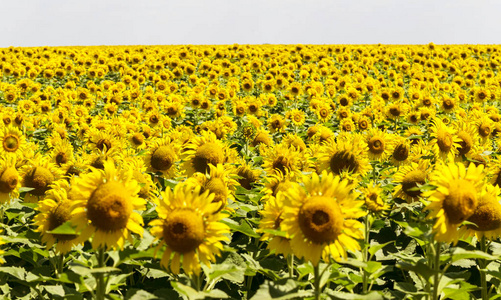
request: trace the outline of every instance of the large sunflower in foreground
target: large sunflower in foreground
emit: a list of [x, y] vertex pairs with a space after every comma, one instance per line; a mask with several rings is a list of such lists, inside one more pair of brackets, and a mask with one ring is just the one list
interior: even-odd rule
[[92, 245], [94, 249], [104, 246], [108, 248], [117, 248], [122, 249], [126, 239], [132, 240], [131, 231], [142, 236], [143, 230], [143, 221], [141, 215], [135, 211], [145, 209], [145, 200], [139, 197], [140, 185], [135, 181], [131, 170], [117, 169], [111, 161], [105, 161], [103, 170], [96, 169], [75, 179], [74, 187], [74, 201], [71, 223], [77, 226], [77, 231], [81, 231], [82, 238], [86, 239], [92, 237]]
[[210, 266], [210, 262], [215, 260], [215, 256], [219, 254], [223, 246], [221, 242], [228, 239], [227, 235], [230, 231], [228, 226], [219, 221], [226, 215], [216, 212], [220, 208], [220, 203], [213, 203], [214, 195], [208, 192], [200, 193], [201, 186], [194, 188], [190, 185], [184, 184], [177, 184], [173, 192], [169, 189], [163, 192], [156, 209], [159, 218], [149, 223], [152, 227], [151, 232], [156, 238], [161, 240], [157, 250], [167, 245], [160, 262], [163, 267], [168, 268], [175, 274], [179, 274], [181, 263], [186, 274], [199, 274], [201, 269], [200, 262]]
[[67, 253], [76, 245], [80, 242], [77, 235], [72, 235], [54, 234], [50, 232], [71, 219], [71, 207], [73, 203], [69, 198], [70, 184], [65, 180], [59, 180], [52, 185], [52, 189], [47, 192], [47, 196], [43, 200], [38, 203], [37, 209], [39, 212], [34, 219], [34, 223], [37, 227], [36, 231], [41, 233], [41, 238], [42, 242], [47, 244], [47, 248], [51, 248], [56, 243], [56, 251], [62, 253]]
[[425, 194], [430, 202], [425, 209], [430, 211], [429, 218], [436, 219], [433, 229], [436, 241], [457, 243], [460, 237], [458, 233], [458, 228], [462, 223], [473, 215], [477, 209], [479, 202], [485, 192], [484, 184], [483, 165], [476, 166], [471, 162], [467, 169], [463, 164], [451, 164], [439, 166], [430, 176], [430, 183], [438, 188]]
[[314, 173], [304, 180], [304, 188], [298, 184], [284, 192], [286, 198], [284, 204], [283, 219], [281, 225], [281, 229], [286, 232], [291, 239], [290, 243], [292, 250], [296, 256], [310, 261], [317, 266], [321, 258], [327, 261], [332, 257], [336, 260], [347, 256], [347, 250], [360, 250], [360, 246], [357, 240], [363, 238], [362, 224], [356, 219], [366, 214], [362, 209], [363, 201], [356, 201], [356, 195], [351, 191], [355, 188], [345, 180], [341, 181], [339, 176], [324, 171], [321, 176]]
[[501, 190], [498, 186], [488, 185], [486, 187], [486, 191], [479, 199], [478, 205], [476, 211], [466, 220], [472, 223], [460, 228], [460, 235], [463, 235], [467, 237], [475, 235], [479, 239], [484, 236], [489, 239], [495, 239], [501, 236], [501, 205], [498, 200], [498, 196], [501, 192]]

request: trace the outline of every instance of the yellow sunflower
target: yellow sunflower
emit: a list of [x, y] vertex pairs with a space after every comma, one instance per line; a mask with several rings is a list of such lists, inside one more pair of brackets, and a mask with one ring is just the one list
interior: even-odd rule
[[3, 157], [11, 156], [18, 157], [22, 156], [23, 151], [26, 147], [26, 142], [25, 137], [21, 131], [15, 127], [10, 125], [4, 127], [0, 131], [0, 141], [1, 145], [0, 150], [0, 155]]
[[277, 254], [282, 254], [285, 256], [292, 254], [290, 243], [290, 239], [284, 236], [277, 235], [266, 231], [267, 230], [276, 230], [280, 231], [280, 226], [283, 220], [284, 204], [284, 197], [282, 192], [278, 192], [277, 197], [273, 197], [265, 203], [263, 209], [260, 213], [262, 216], [257, 232], [263, 233], [261, 240], [268, 241], [267, 249]]
[[19, 193], [18, 191], [21, 186], [21, 178], [16, 168], [16, 160], [12, 157], [8, 157], [4, 159], [0, 159], [0, 203], [4, 204], [10, 202], [11, 200], [19, 197]]
[[73, 247], [81, 242], [78, 238], [78, 235], [54, 234], [50, 232], [71, 219], [71, 208], [73, 203], [69, 196], [70, 184], [65, 180], [59, 180], [52, 185], [52, 189], [48, 191], [46, 197], [38, 203], [37, 209], [39, 212], [34, 219], [34, 225], [38, 228], [34, 231], [41, 232], [41, 241], [47, 244], [47, 248], [51, 248], [56, 243], [56, 251], [62, 253], [68, 253]]
[[383, 214], [390, 209], [390, 206], [382, 197], [384, 194], [380, 184], [375, 184], [374, 182], [370, 182], [367, 187], [366, 187], [361, 190], [364, 197], [367, 210], [373, 213], [378, 214]]
[[298, 151], [296, 148], [282, 143], [274, 146], [264, 148], [262, 151], [263, 161], [263, 165], [262, 167], [265, 171], [267, 175], [282, 173], [283, 174], [292, 177], [299, 177], [303, 171], [307, 171], [310, 169], [308, 153]]
[[184, 162], [183, 166], [187, 176], [191, 176], [196, 172], [205, 173], [210, 171], [209, 165], [225, 164], [233, 162], [237, 155], [222, 141], [217, 139], [216, 135], [211, 132], [204, 132], [199, 136], [193, 137], [190, 142], [186, 145], [182, 154]]
[[483, 180], [483, 165], [475, 166], [472, 162], [467, 168], [462, 164], [458, 164], [450, 163], [450, 164], [439, 166], [435, 171], [430, 174], [430, 183], [438, 187], [437, 189], [426, 193], [429, 203], [425, 209], [430, 211], [429, 218], [436, 219], [433, 229], [436, 241], [457, 243], [459, 236], [458, 228], [462, 223], [473, 215], [478, 207], [479, 201], [483, 196], [485, 192], [485, 184]]
[[164, 268], [169, 269], [175, 274], [179, 274], [181, 263], [186, 274], [199, 274], [201, 270], [200, 262], [208, 266], [215, 261], [215, 256], [219, 254], [223, 247], [222, 241], [228, 240], [229, 227], [219, 221], [226, 215], [216, 212], [219, 204], [213, 203], [214, 195], [208, 192], [200, 193], [201, 187], [192, 188], [192, 186], [184, 184], [179, 184], [174, 187], [173, 193], [170, 189], [164, 191], [156, 209], [159, 218], [149, 223], [152, 227], [151, 233], [162, 242], [157, 246], [157, 251], [165, 245], [166, 247], [160, 263]]
[[489, 239], [494, 240], [501, 236], [501, 205], [498, 200], [498, 196], [501, 192], [500, 186], [486, 185], [486, 192], [482, 195], [479, 198], [477, 207], [473, 214], [466, 221], [473, 223], [461, 227], [459, 235], [465, 237], [476, 236], [479, 240], [484, 236]]
[[318, 154], [319, 165], [320, 171], [327, 170], [338, 175], [344, 171], [364, 176], [370, 168], [368, 157], [362, 136], [358, 134], [348, 134], [342, 138], [338, 137], [336, 141], [333, 139], [328, 140], [321, 148]]
[[426, 160], [422, 160], [418, 163], [412, 162], [410, 164], [400, 167], [398, 171], [393, 177], [393, 182], [398, 184], [395, 189], [393, 195], [396, 198], [400, 198], [405, 200], [410, 203], [419, 199], [422, 194], [418, 188], [418, 184], [421, 185], [425, 184], [428, 176], [428, 164]]
[[83, 239], [87, 239], [93, 236], [92, 245], [94, 249], [101, 247], [123, 249], [126, 238], [132, 241], [131, 231], [142, 236], [143, 230], [143, 220], [140, 214], [135, 211], [145, 209], [145, 200], [139, 197], [140, 187], [137, 181], [132, 178], [132, 170], [117, 169], [112, 161], [105, 161], [103, 170], [96, 169], [75, 179], [73, 187], [75, 195], [71, 223], [77, 226], [77, 231], [80, 231]]
[[62, 170], [55, 164], [51, 162], [48, 157], [44, 157], [39, 153], [37, 153], [34, 158], [29, 160], [28, 163], [21, 167], [20, 172], [22, 179], [21, 183], [23, 187], [32, 188], [24, 195], [24, 202], [35, 202], [46, 194], [44, 193], [49, 190], [51, 184], [62, 176]]
[[304, 188], [298, 184], [284, 192], [285, 196], [283, 218], [281, 229], [286, 232], [291, 239], [291, 248], [295, 255], [310, 261], [316, 266], [322, 257], [327, 262], [331, 257], [336, 260], [347, 257], [347, 250], [355, 251], [361, 249], [357, 240], [363, 238], [363, 225], [356, 219], [366, 215], [362, 209], [363, 201], [357, 201], [353, 192], [354, 187], [345, 180], [341, 181], [339, 176], [324, 171], [320, 176], [315, 173], [304, 180]]
[[439, 118], [433, 118], [433, 124], [430, 128], [430, 136], [431, 140], [429, 144], [436, 158], [441, 160], [445, 162], [452, 162], [458, 153], [458, 149], [460, 146], [461, 139], [458, 138], [455, 134], [454, 129], [449, 127], [443, 123]]
[[371, 128], [373, 129], [368, 130], [365, 136], [365, 141], [367, 145], [368, 149], [367, 153], [370, 160], [382, 161], [385, 160], [390, 153], [389, 151], [390, 147], [389, 146], [391, 139], [391, 135], [388, 134], [376, 128]]
[[144, 161], [148, 171], [155, 173], [159, 172], [167, 179], [174, 178], [176, 175], [178, 169], [176, 163], [179, 159], [179, 145], [168, 137], [163, 138], [155, 140], [150, 146], [147, 153], [144, 157]]
[[410, 140], [398, 135], [394, 135], [392, 138], [392, 141], [390, 141], [389, 149], [390, 155], [390, 159], [393, 165], [398, 166], [402, 165], [407, 164], [413, 159], [410, 158], [411, 150], [411, 140]]

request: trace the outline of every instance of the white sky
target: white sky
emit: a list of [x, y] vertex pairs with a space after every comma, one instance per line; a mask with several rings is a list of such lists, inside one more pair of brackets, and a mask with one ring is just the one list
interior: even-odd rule
[[432, 42], [439, 44], [501, 44], [501, 1], [495, 0], [250, 0], [182, 0], [176, 1], [158, 0], [0, 0], [1, 13], [0, 22], [0, 47], [21, 46], [108, 45], [160, 45], [183, 44], [294, 44], [298, 43], [309, 44], [425, 44]]

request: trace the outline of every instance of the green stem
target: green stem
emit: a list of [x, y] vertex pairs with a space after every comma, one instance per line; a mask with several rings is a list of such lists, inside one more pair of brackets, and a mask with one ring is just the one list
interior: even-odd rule
[[[371, 223], [369, 219], [369, 214], [367, 214], [364, 218], [365, 235], [364, 236], [364, 247], [362, 253], [363, 263], [367, 263], [369, 259], [368, 255], [368, 251], [370, 239], [370, 231]], [[368, 291], [367, 287], [368, 285], [368, 275], [369, 275], [365, 267], [363, 270], [363, 294], [366, 294]]]
[[[479, 259], [479, 267], [481, 268], [480, 272], [481, 278], [481, 292], [482, 300], [486, 300], [489, 299], [489, 296], [487, 288], [486, 274], [485, 271], [486, 267], [486, 263], [485, 259]], [[482, 236], [480, 243], [480, 247], [482, 252], [487, 253], [487, 249], [486, 240], [485, 236]]]
[[60, 254], [58, 257], [58, 262], [57, 266], [56, 275], [59, 276], [63, 273], [64, 259], [64, 254]]
[[290, 254], [288, 257], [288, 265], [289, 273], [289, 277], [292, 278], [294, 277], [294, 254]]
[[314, 266], [314, 286], [315, 300], [319, 300], [320, 298], [321, 293], [320, 286], [320, 279], [319, 268], [319, 264], [318, 262], [316, 266]]
[[[105, 296], [105, 288], [106, 290], [104, 278], [104, 273], [100, 272], [96, 275], [97, 284], [95, 296], [96, 300], [104, 300]], [[100, 268], [104, 268], [105, 255], [105, 251], [103, 247], [100, 247], [98, 251], [98, 267]]]
[[434, 273], [433, 291], [433, 295], [432, 299], [434, 300], [438, 300], [439, 293], [438, 288], [439, 290], [439, 285], [440, 265], [440, 252], [441, 242], [436, 242], [436, 246], [434, 256], [435, 254]]

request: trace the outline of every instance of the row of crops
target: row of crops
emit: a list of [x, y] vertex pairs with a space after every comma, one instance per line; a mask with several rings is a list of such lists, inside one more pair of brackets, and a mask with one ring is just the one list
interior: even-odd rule
[[496, 299], [501, 291], [501, 206], [499, 202], [501, 179], [500, 141], [501, 47], [480, 45], [234, 45], [210, 46], [144, 46], [0, 48], [0, 214], [1, 236], [0, 295], [5, 299], [365, 299]]

